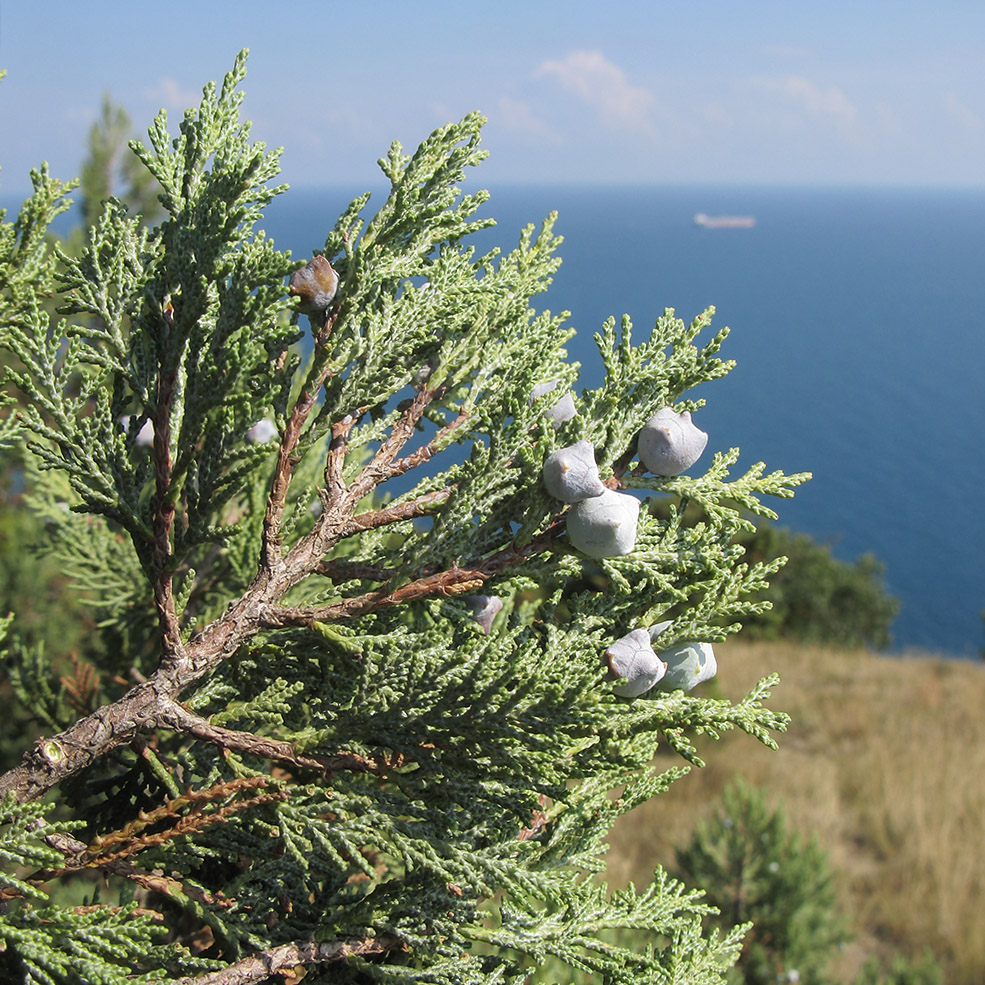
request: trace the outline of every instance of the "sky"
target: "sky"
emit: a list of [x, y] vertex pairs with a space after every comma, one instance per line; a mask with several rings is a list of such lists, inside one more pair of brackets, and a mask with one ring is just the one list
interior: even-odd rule
[[434, 128], [477, 108], [487, 116], [482, 183], [712, 183], [985, 186], [985, 2], [981, 0], [828, 0], [818, 3], [789, 0], [472, 0], [319, 0], [149, 3], [138, 0], [0, 0], [0, 111], [0, 197], [29, 191], [29, 169], [46, 159], [56, 177], [75, 177], [104, 92], [127, 109], [141, 137], [160, 108], [167, 109], [173, 133], [185, 107], [197, 105], [204, 83], [221, 79], [242, 47], [251, 49], [243, 114], [253, 121], [253, 137], [283, 148], [284, 179], [295, 187], [372, 184], [378, 160], [395, 138], [411, 149]]

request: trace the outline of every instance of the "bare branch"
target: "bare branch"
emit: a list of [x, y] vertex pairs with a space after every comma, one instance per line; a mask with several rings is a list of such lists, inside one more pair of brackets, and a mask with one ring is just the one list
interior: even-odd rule
[[454, 563], [450, 568], [434, 573], [420, 575], [409, 583], [392, 590], [385, 587], [351, 598], [320, 607], [269, 607], [261, 616], [264, 625], [273, 628], [292, 626], [308, 626], [352, 618], [382, 608], [437, 595], [448, 596], [473, 591], [490, 578], [548, 549], [564, 528], [563, 514], [540, 535], [525, 546], [513, 545], [485, 559], [471, 562], [464, 567]]
[[170, 898], [186, 898], [201, 904], [226, 908], [235, 905], [235, 901], [220, 894], [214, 894], [195, 886], [187, 885], [173, 877], [143, 871], [130, 859], [121, 857], [108, 860], [98, 866], [84, 860], [88, 847], [82, 842], [65, 833], [54, 833], [45, 837], [46, 842], [66, 856], [66, 870], [40, 872], [33, 878], [37, 881], [46, 881], [68, 872], [72, 872], [89, 867], [97, 867], [100, 871], [126, 879], [149, 891], [159, 893]]
[[315, 377], [301, 393], [291, 412], [282, 438], [264, 519], [263, 536], [263, 564], [271, 571], [279, 561], [281, 524], [288, 490], [298, 458], [295, 453], [304, 426], [312, 410], [316, 406], [321, 389], [331, 371], [332, 365], [326, 354], [321, 351], [331, 334], [331, 329], [338, 314], [337, 308], [327, 318], [321, 332], [315, 333], [315, 352], [324, 360]]
[[357, 562], [344, 558], [324, 560], [315, 569], [316, 574], [329, 578], [337, 584], [355, 580], [368, 580], [380, 582], [387, 581], [396, 573], [395, 569], [385, 568], [381, 566]]
[[268, 759], [303, 769], [315, 770], [323, 774], [330, 774], [343, 771], [384, 774], [394, 763], [347, 752], [341, 752], [331, 755], [324, 755], [300, 753], [288, 742], [248, 732], [232, 730], [214, 725], [206, 719], [196, 715], [173, 701], [162, 715], [162, 724], [175, 730], [214, 744], [222, 748]]
[[346, 415], [343, 419], [332, 426], [332, 436], [324, 472], [325, 487], [323, 497], [323, 505], [327, 509], [340, 502], [346, 491], [346, 486], [342, 476], [347, 447], [346, 443], [349, 433], [354, 425], [369, 407], [360, 407], [354, 415]]
[[397, 476], [430, 459], [441, 442], [468, 417], [462, 410], [455, 420], [440, 431], [433, 439], [411, 456], [396, 463], [396, 457], [410, 438], [428, 406], [435, 400], [444, 396], [448, 388], [447, 384], [442, 384], [434, 389], [424, 388], [417, 393], [369, 463], [362, 470], [349, 489], [349, 502], [353, 505], [387, 479]]
[[[486, 580], [550, 547], [565, 526], [563, 513], [543, 533], [523, 547], [513, 545], [485, 559], [434, 573], [427, 573], [394, 590], [381, 589], [323, 607], [291, 608], [271, 604], [322, 562], [318, 541], [305, 539], [279, 565], [276, 574], [262, 565], [250, 587], [226, 612], [185, 645], [179, 660], [166, 664], [111, 705], [103, 706], [52, 738], [39, 740], [18, 765], [0, 777], [0, 796], [11, 792], [20, 801], [33, 800], [119, 746], [174, 721], [172, 708], [181, 693], [238, 651], [241, 644], [261, 629], [300, 626], [355, 617], [377, 609], [439, 594], [450, 595], [475, 590]], [[347, 519], [334, 538], [426, 513], [428, 507], [450, 495], [451, 489], [441, 489], [413, 501]], [[269, 758], [280, 759], [282, 754], [297, 765], [296, 754], [282, 748]], [[338, 768], [354, 768], [352, 760]]]
[[437, 432], [433, 439], [411, 454], [400, 459], [396, 459], [385, 469], [385, 479], [392, 478], [403, 474], [430, 460], [443, 446], [452, 433], [456, 430], [468, 419], [469, 413], [461, 409], [455, 419]]
[[351, 517], [342, 529], [338, 539], [340, 540], [362, 531], [372, 529], [392, 523], [428, 516], [434, 508], [449, 497], [455, 487], [448, 487], [443, 489], [435, 490], [417, 499], [371, 511]]
[[138, 734], [155, 728], [158, 699], [155, 685], [159, 685], [161, 672], [157, 671], [146, 683], [137, 685], [116, 702], [98, 709], [52, 738], [40, 738], [24, 755], [19, 765], [0, 776], [0, 796], [11, 793], [21, 802], [37, 799], [64, 779], [82, 770], [98, 758], [132, 740]]
[[428, 406], [440, 395], [445, 392], [445, 387], [433, 389], [422, 388], [413, 398], [399, 420], [395, 423], [386, 439], [380, 446], [373, 458], [365, 467], [354, 485], [368, 487], [359, 495], [364, 495], [381, 480], [374, 478], [379, 474], [385, 474], [387, 468], [409, 439]]
[[[154, 599], [162, 631], [162, 662], [180, 658], [182, 646], [180, 627], [173, 596], [172, 548], [171, 537], [176, 508], [172, 482], [172, 474], [170, 413], [176, 390], [178, 373], [177, 366], [162, 366], [158, 376], [156, 407], [152, 419], [154, 433], [152, 451], [155, 474], [155, 505], [153, 525], [152, 555]], [[174, 311], [169, 301], [162, 313], [169, 329], [173, 328]]]
[[383, 934], [376, 937], [319, 942], [313, 941], [294, 942], [267, 949], [236, 962], [219, 971], [178, 979], [175, 985], [249, 985], [267, 980], [270, 976], [287, 971], [301, 965], [308, 965], [347, 960], [351, 956], [379, 955], [398, 950], [405, 951], [405, 946], [399, 938], [390, 934]]

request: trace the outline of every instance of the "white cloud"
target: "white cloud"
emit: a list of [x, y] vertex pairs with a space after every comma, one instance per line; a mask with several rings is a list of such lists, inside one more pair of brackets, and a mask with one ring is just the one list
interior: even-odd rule
[[823, 88], [803, 76], [789, 76], [783, 79], [759, 79], [755, 81], [760, 88], [780, 96], [815, 118], [826, 119], [845, 131], [853, 132], [859, 130], [861, 122], [859, 110], [839, 87], [834, 86]]
[[546, 122], [537, 116], [526, 101], [515, 99], [504, 95], [498, 101], [497, 106], [496, 119], [509, 129], [516, 132], [539, 137], [556, 138], [556, 134]]
[[879, 102], [873, 105], [873, 111], [876, 123], [882, 132], [892, 137], [898, 137], [904, 135], [904, 128], [896, 111], [889, 105], [883, 102]]
[[977, 113], [960, 100], [953, 92], [947, 92], [944, 97], [944, 109], [947, 116], [964, 128], [974, 131], [985, 129], [985, 120]]
[[700, 115], [703, 120], [716, 127], [730, 127], [735, 124], [735, 120], [731, 112], [722, 103], [716, 102], [712, 102], [707, 104], [699, 110]]
[[536, 76], [554, 76], [566, 90], [573, 92], [598, 110], [603, 120], [608, 124], [653, 133], [654, 128], [649, 115], [657, 100], [651, 91], [631, 84], [622, 69], [608, 60], [597, 50], [570, 51], [562, 60], [545, 60], [537, 69]]
[[148, 101], [162, 106], [170, 112], [181, 112], [190, 107], [196, 107], [200, 104], [202, 96], [200, 91], [182, 89], [179, 83], [171, 77], [163, 77], [152, 87], [141, 90], [141, 96]]

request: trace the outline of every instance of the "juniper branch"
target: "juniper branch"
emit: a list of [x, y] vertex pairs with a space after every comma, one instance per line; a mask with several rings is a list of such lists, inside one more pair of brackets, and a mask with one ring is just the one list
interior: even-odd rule
[[475, 591], [487, 580], [521, 564], [537, 554], [547, 551], [564, 530], [563, 520], [557, 520], [540, 535], [524, 546], [513, 544], [485, 559], [471, 561], [464, 566], [455, 563], [447, 569], [432, 573], [420, 574], [407, 584], [395, 589], [383, 588], [332, 604], [316, 607], [290, 607], [272, 606], [266, 609], [261, 617], [264, 627], [281, 628], [288, 626], [313, 626], [317, 623], [328, 623], [351, 618], [385, 607], [399, 605], [434, 596], [448, 596]]
[[101, 861], [87, 860], [88, 846], [82, 841], [64, 833], [48, 835], [45, 840], [65, 856], [65, 868], [61, 870], [46, 870], [38, 873], [32, 878], [40, 882], [46, 881], [64, 874], [76, 872], [86, 868], [94, 868], [108, 875], [113, 875], [134, 883], [144, 889], [171, 898], [186, 898], [200, 904], [211, 906], [228, 907], [235, 905], [235, 901], [211, 893], [196, 886], [185, 883], [175, 877], [147, 871], [139, 867], [132, 859], [125, 857], [115, 857]]
[[381, 759], [343, 751], [332, 755], [318, 755], [298, 752], [291, 743], [244, 731], [233, 730], [218, 726], [191, 712], [174, 701], [164, 709], [161, 719], [162, 725], [181, 733], [213, 744], [224, 750], [229, 750], [270, 760], [304, 770], [313, 770], [326, 776], [340, 771], [386, 774], [391, 764]]
[[233, 963], [218, 971], [178, 979], [175, 985], [250, 985], [268, 980], [269, 976], [285, 973], [299, 966], [315, 965], [333, 962], [346, 961], [351, 957], [380, 955], [405, 949], [401, 939], [391, 934], [384, 934], [374, 937], [320, 942], [312, 941], [298, 941], [267, 949]]

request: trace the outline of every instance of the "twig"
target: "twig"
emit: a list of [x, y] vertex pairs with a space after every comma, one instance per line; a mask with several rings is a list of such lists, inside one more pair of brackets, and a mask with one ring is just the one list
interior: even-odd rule
[[446, 392], [447, 387], [443, 385], [432, 390], [425, 388], [418, 392], [400, 418], [392, 427], [390, 433], [382, 443], [369, 463], [364, 467], [352, 486], [356, 500], [360, 499], [386, 479], [390, 465], [409, 439], [428, 406], [438, 397]]
[[213, 724], [176, 703], [172, 703], [162, 717], [162, 724], [177, 731], [191, 735], [220, 747], [292, 765], [297, 768], [314, 770], [326, 775], [342, 771], [384, 774], [392, 764], [386, 761], [347, 752], [341, 752], [330, 755], [300, 753], [288, 742], [246, 732], [227, 729]]
[[347, 490], [343, 477], [343, 468], [345, 461], [348, 435], [353, 427], [369, 407], [360, 407], [354, 415], [348, 414], [340, 421], [332, 425], [332, 436], [327, 457], [324, 473], [325, 486], [322, 499], [324, 509], [330, 509], [334, 504], [339, 503]]
[[[163, 648], [162, 661], [172, 661], [180, 658], [182, 650], [180, 626], [174, 603], [171, 536], [176, 509], [172, 486], [172, 474], [170, 412], [177, 385], [178, 369], [176, 365], [161, 366], [158, 377], [156, 406], [152, 418], [154, 432], [152, 450], [155, 474], [155, 505], [153, 525], [152, 556], [154, 599], [161, 626]], [[174, 310], [169, 301], [162, 314], [170, 335], [173, 330]], [[170, 363], [171, 344], [165, 347], [165, 360]]]
[[[141, 810], [136, 819], [120, 829], [96, 837], [86, 853], [87, 857], [94, 858], [107, 855], [109, 849], [117, 845], [133, 844], [145, 829], [168, 818], [180, 818], [182, 808], [190, 807], [198, 812], [202, 807], [233, 796], [265, 786], [270, 782], [266, 776], [238, 778], [221, 782], [207, 789], [195, 790], [191, 789], [148, 811]], [[246, 802], [239, 801], [240, 806]]]
[[324, 560], [319, 563], [314, 573], [329, 578], [337, 584], [354, 580], [369, 580], [381, 582], [386, 581], [396, 573], [394, 569], [350, 560], [346, 558]]
[[83, 861], [88, 848], [84, 843], [64, 833], [56, 833], [46, 836], [45, 841], [64, 855], [66, 859], [66, 870], [39, 872], [33, 878], [39, 881], [46, 881], [68, 871], [77, 871], [82, 868], [95, 867], [109, 874], [115, 875], [136, 883], [146, 890], [164, 895], [170, 898], [185, 898], [204, 905], [228, 908], [235, 905], [235, 900], [228, 899], [221, 894], [213, 894], [198, 887], [185, 885], [173, 877], [146, 872], [138, 868], [132, 860], [125, 858], [112, 858], [97, 866]]
[[295, 454], [302, 430], [312, 410], [316, 406], [321, 389], [333, 366], [326, 353], [320, 352], [330, 334], [332, 326], [339, 312], [336, 308], [326, 321], [322, 332], [315, 335], [316, 351], [324, 360], [315, 377], [301, 393], [290, 414], [282, 438], [264, 518], [262, 561], [269, 570], [273, 570], [279, 560], [281, 524], [288, 490], [298, 459]]
[[327, 623], [343, 619], [349, 619], [387, 606], [400, 604], [435, 595], [453, 595], [475, 590], [487, 580], [547, 549], [565, 528], [563, 518], [555, 521], [539, 536], [523, 547], [512, 545], [485, 559], [471, 562], [463, 567], [456, 564], [445, 570], [420, 576], [405, 585], [393, 590], [382, 588], [320, 607], [293, 607], [273, 606], [266, 609], [261, 617], [264, 625], [271, 628], [280, 628], [288, 626], [311, 626], [316, 623]]
[[344, 539], [357, 533], [389, 524], [422, 517], [429, 515], [435, 507], [445, 501], [455, 489], [451, 486], [436, 490], [414, 500], [389, 506], [354, 516], [347, 520], [342, 528], [338, 540]]
[[402, 475], [409, 471], [430, 460], [436, 452], [440, 451], [446, 439], [468, 419], [469, 414], [461, 408], [455, 419], [438, 431], [432, 439], [412, 454], [399, 459], [394, 459], [383, 471], [383, 481]]
[[405, 951], [405, 946], [399, 938], [390, 934], [383, 934], [376, 937], [319, 942], [313, 941], [298, 941], [267, 949], [233, 963], [218, 971], [178, 979], [175, 985], [249, 985], [267, 980], [270, 976], [287, 971], [298, 966], [340, 961], [344, 961], [353, 956], [379, 955], [398, 950]]

